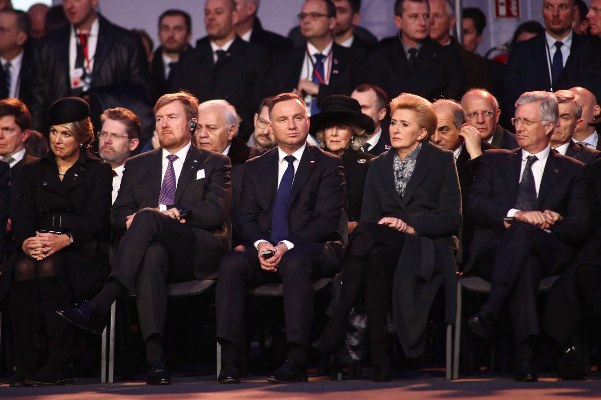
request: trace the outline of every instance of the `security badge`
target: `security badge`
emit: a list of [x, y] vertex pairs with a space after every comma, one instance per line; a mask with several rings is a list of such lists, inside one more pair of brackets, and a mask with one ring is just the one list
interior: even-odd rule
[[91, 85], [91, 73], [84, 74], [84, 69], [80, 67], [70, 70], [70, 81], [72, 89], [76, 89], [83, 88], [85, 91], [89, 89]]

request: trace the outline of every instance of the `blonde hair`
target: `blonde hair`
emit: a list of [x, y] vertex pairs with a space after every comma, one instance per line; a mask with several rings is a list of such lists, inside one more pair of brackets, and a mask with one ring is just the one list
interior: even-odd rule
[[[337, 125], [341, 125], [347, 127], [351, 130], [351, 135], [350, 148], [357, 151], [361, 150], [362, 146], [366, 143], [367, 139], [365, 135], [365, 131], [353, 125], [345, 124], [334, 124]], [[325, 135], [324, 133], [325, 129], [321, 129], [315, 133], [315, 137], [320, 144], [320, 147], [325, 149], [326, 147]]]
[[427, 133], [426, 137], [422, 141], [428, 140], [435, 130], [437, 126], [437, 118], [432, 103], [423, 97], [414, 94], [406, 93], [402, 93], [390, 102], [391, 116], [398, 110], [403, 109], [414, 111], [416, 114], [418, 123], [420, 127], [426, 129]]

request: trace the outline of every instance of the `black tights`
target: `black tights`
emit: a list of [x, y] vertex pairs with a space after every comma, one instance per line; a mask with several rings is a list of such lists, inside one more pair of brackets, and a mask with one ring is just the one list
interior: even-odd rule
[[57, 253], [38, 261], [28, 256], [24, 255], [15, 262], [14, 271], [14, 280], [21, 282], [32, 282], [41, 279], [64, 275], [65, 274], [64, 267], [65, 264], [64, 255]]

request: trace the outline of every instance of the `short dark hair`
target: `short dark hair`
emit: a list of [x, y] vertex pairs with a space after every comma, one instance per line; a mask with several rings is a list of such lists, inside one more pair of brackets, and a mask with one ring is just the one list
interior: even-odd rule
[[141, 138], [141, 124], [139, 119], [135, 113], [128, 109], [120, 107], [108, 109], [101, 114], [100, 119], [102, 123], [108, 119], [120, 122], [126, 127], [127, 134], [130, 139], [135, 138]]
[[190, 14], [182, 10], [178, 9], [169, 9], [162, 13], [159, 18], [158, 22], [159, 26], [159, 30], [163, 18], [169, 16], [179, 16], [183, 18], [188, 32], [189, 34], [192, 30], [192, 20]]
[[264, 106], [268, 108], [268, 111], [271, 107], [272, 109], [273, 99], [272, 97], [267, 97], [263, 99], [260, 104], [257, 111], [257, 114], [261, 114], [260, 113]]
[[285, 92], [287, 93], [281, 93], [271, 98], [271, 104], [268, 110], [270, 117], [273, 109], [276, 104], [280, 102], [291, 100], [296, 100], [300, 102], [306, 107], [306, 104], [304, 100], [299, 96], [295, 94], [290, 92]]
[[426, 5], [429, 11], [430, 9], [430, 5], [428, 0], [396, 0], [394, 6], [394, 10], [395, 16], [397, 16], [401, 17], [403, 13], [403, 7], [405, 2], [410, 1], [410, 2], [426, 4]]
[[361, 0], [347, 0], [350, 6], [353, 13], [356, 14], [360, 12], [361, 6]]
[[17, 125], [18, 125], [21, 130], [26, 130], [31, 128], [31, 116], [30, 112], [27, 107], [23, 102], [18, 99], [14, 98], [6, 98], [0, 101], [0, 118], [7, 116], [13, 116]]
[[336, 7], [332, 0], [324, 0], [326, 4], [327, 8], [327, 13], [329, 18], [335, 18], [336, 16]]
[[389, 100], [388, 96], [384, 90], [380, 87], [376, 85], [372, 84], [362, 84], [357, 87], [353, 90], [362, 93], [363, 93], [371, 90], [375, 92], [377, 100], [378, 109], [384, 108], [388, 111], [389, 104]]
[[517, 27], [512, 38], [511, 44], [515, 44], [519, 35], [524, 32], [531, 33], [539, 35], [545, 32], [545, 28], [539, 22], [534, 20], [530, 20], [522, 23]]
[[589, 9], [585, 2], [582, 0], [576, 0], [575, 4], [577, 7], [579, 16], [581, 21], [585, 20], [588, 13]]
[[474, 7], [468, 7], [463, 9], [463, 19], [470, 19], [473, 21], [476, 31], [479, 36], [481, 36], [484, 30], [487, 25], [486, 17], [484, 13], [480, 8]]
[[182, 91], [174, 93], [169, 93], [162, 96], [158, 99], [154, 107], [155, 116], [158, 110], [166, 105], [176, 101], [179, 101], [184, 107], [187, 119], [191, 120], [198, 117], [198, 109], [199, 103], [197, 98], [191, 94], [185, 91]]
[[18, 31], [27, 34], [29, 37], [31, 30], [31, 18], [26, 12], [9, 8], [0, 9], [0, 13], [11, 14], [16, 17], [16, 26]]

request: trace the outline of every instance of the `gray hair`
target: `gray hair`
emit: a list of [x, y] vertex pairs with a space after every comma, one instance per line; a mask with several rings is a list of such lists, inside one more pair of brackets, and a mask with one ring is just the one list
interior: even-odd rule
[[459, 103], [454, 100], [448, 99], [438, 99], [433, 104], [435, 111], [438, 106], [444, 106], [450, 108], [453, 114], [453, 123], [457, 129], [460, 129], [465, 122], [465, 115], [463, 109]]
[[216, 108], [220, 109], [223, 113], [224, 117], [224, 121], [229, 129], [230, 126], [235, 126], [239, 129], [239, 123], [240, 119], [235, 108], [232, 104], [225, 100], [221, 99], [216, 99], [203, 102], [199, 106], [199, 112], [203, 111], [210, 108]]
[[518, 99], [515, 104], [516, 109], [522, 105], [534, 103], [540, 103], [540, 108], [541, 120], [548, 123], [557, 123], [559, 111], [558, 110], [558, 104], [557, 97], [552, 92], [538, 91], [524, 92]]
[[577, 97], [574, 93], [569, 90], [559, 90], [554, 93], [558, 101], [558, 104], [563, 104], [573, 102], [576, 106], [576, 110], [575, 115], [576, 119], [580, 119], [582, 117], [583, 109], [583, 104], [580, 98]]

